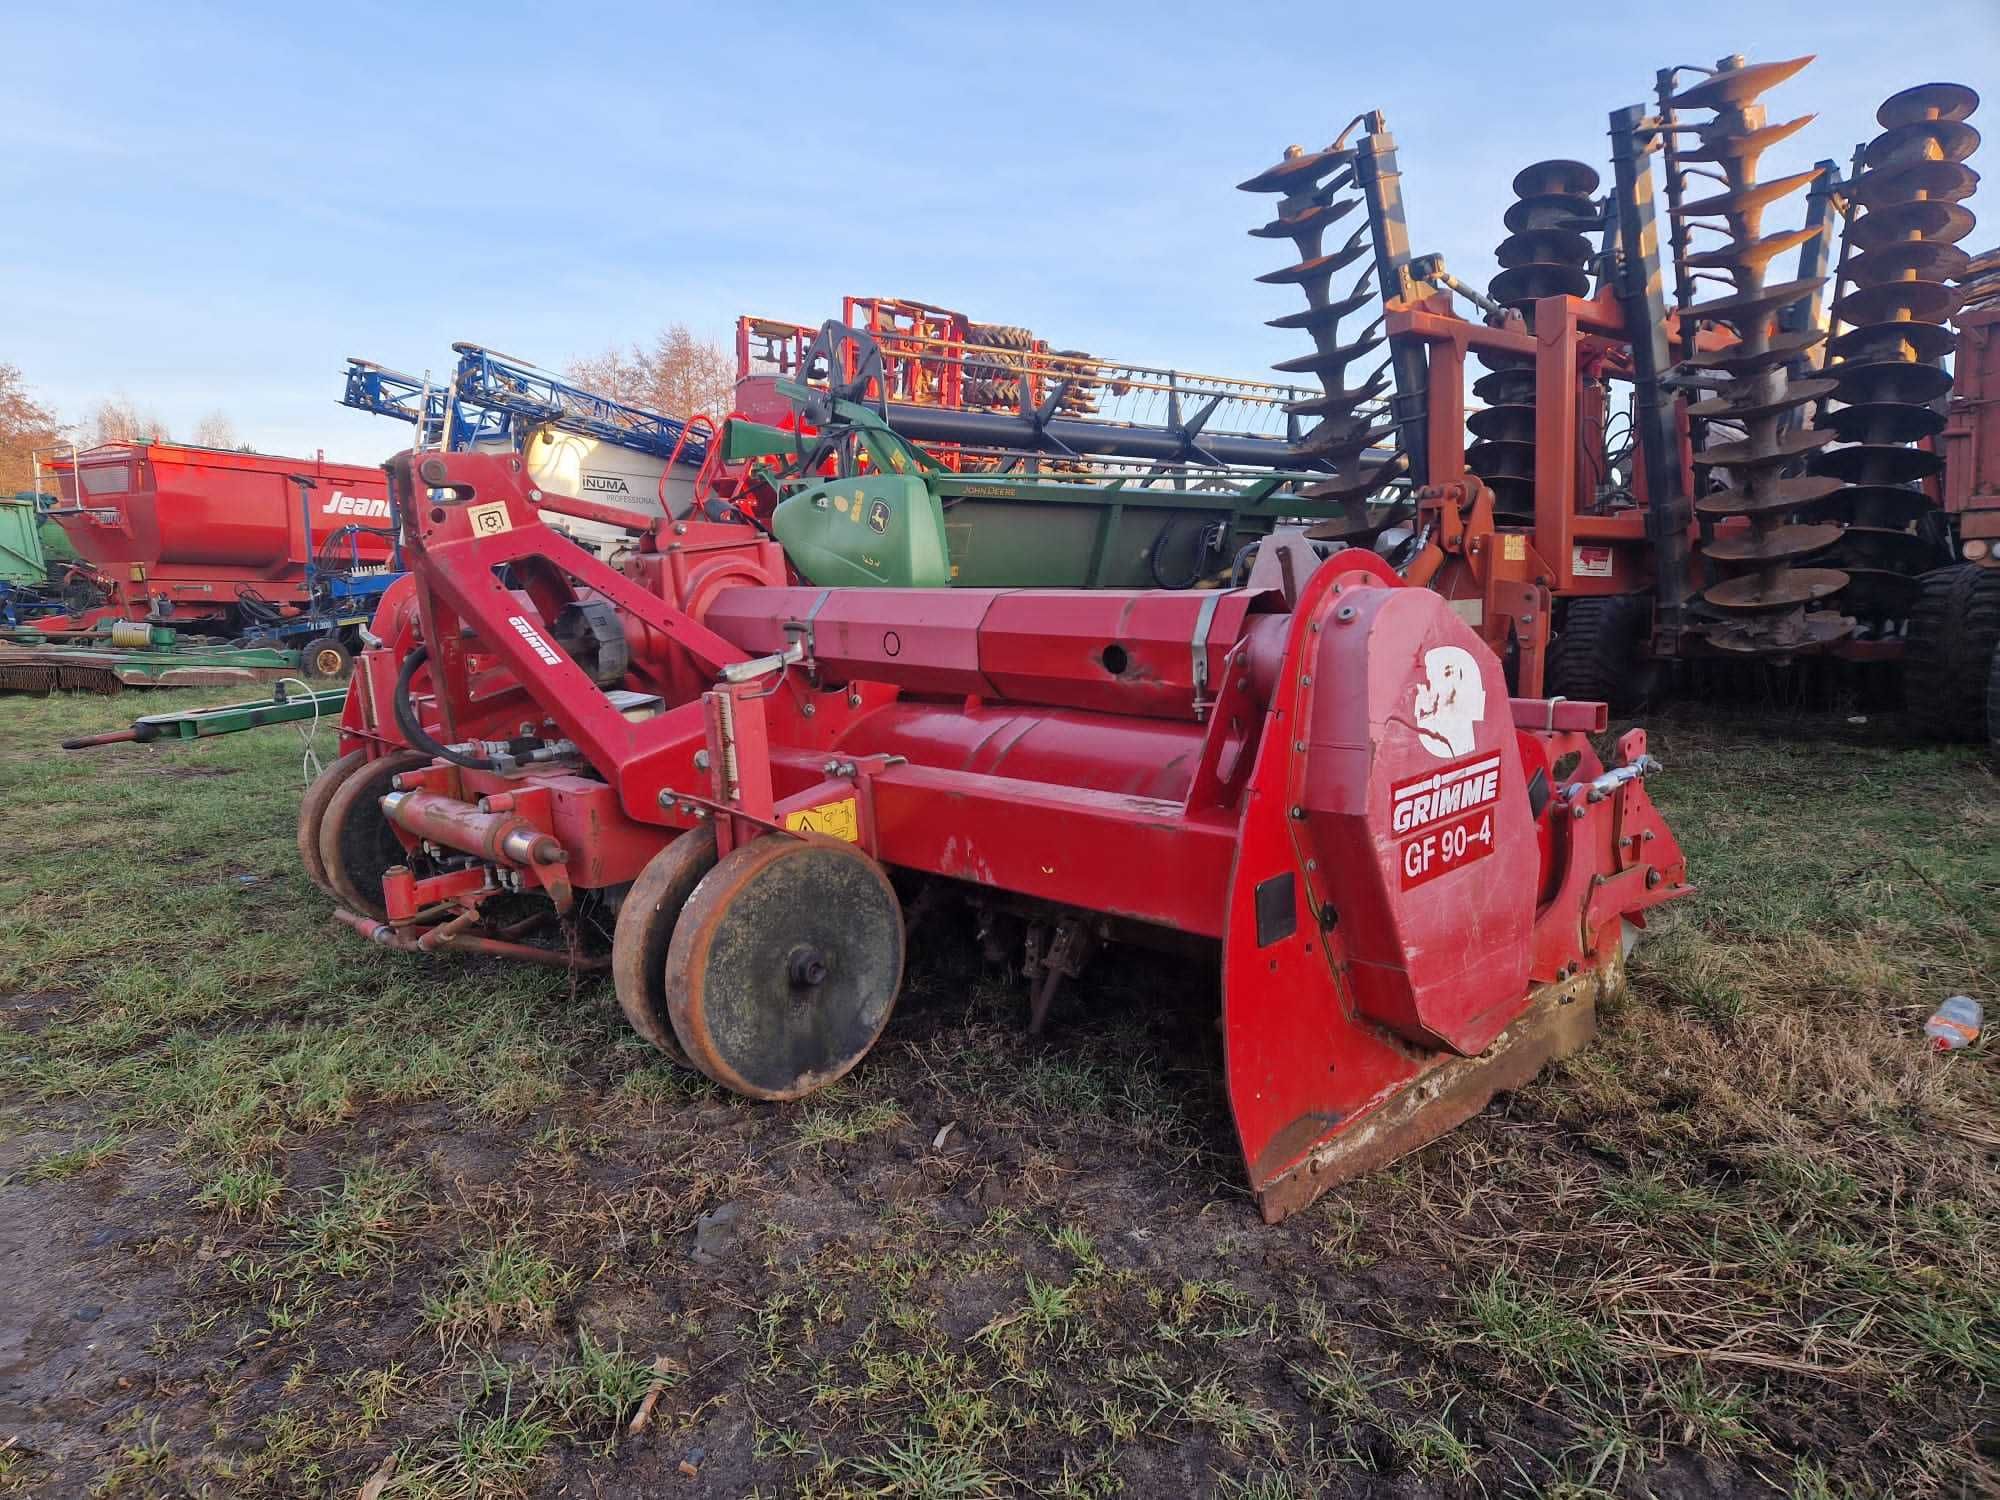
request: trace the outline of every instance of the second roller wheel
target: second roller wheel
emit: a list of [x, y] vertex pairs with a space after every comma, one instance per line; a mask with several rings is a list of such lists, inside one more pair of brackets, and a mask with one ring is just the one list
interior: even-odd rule
[[681, 912], [697, 885], [718, 863], [713, 826], [705, 826], [680, 835], [648, 862], [619, 905], [612, 950], [612, 975], [619, 1004], [634, 1030], [663, 1052], [683, 1063], [689, 1061], [675, 1037], [666, 994], [666, 958]]
[[390, 867], [408, 862], [408, 853], [381, 807], [381, 799], [392, 791], [395, 776], [431, 764], [433, 758], [418, 752], [400, 750], [367, 762], [348, 775], [331, 794], [320, 817], [318, 852], [328, 888], [350, 910], [383, 922], [388, 915], [382, 896], [382, 878]]

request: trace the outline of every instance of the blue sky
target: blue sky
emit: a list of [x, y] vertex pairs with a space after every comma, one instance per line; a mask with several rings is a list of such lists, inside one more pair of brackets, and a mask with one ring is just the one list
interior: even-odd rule
[[[0, 133], [0, 351], [65, 418], [123, 394], [183, 431], [219, 409], [258, 447], [373, 462], [402, 444], [407, 428], [336, 405], [345, 356], [442, 371], [454, 340], [469, 339], [553, 365], [678, 320], [722, 340], [741, 311], [819, 322], [850, 292], [914, 296], [1118, 358], [1251, 375], [1302, 346], [1261, 321], [1291, 309], [1294, 292], [1253, 282], [1285, 248], [1245, 236], [1271, 205], [1232, 188], [1292, 142], [1321, 145], [1361, 110], [1382, 108], [1399, 141], [1413, 241], [1483, 286], [1514, 171], [1539, 157], [1572, 156], [1602, 165], [1608, 111], [1647, 98], [1658, 66], [1818, 53], [1817, 63], [1767, 97], [1773, 119], [1817, 110], [1816, 123], [1765, 159], [1765, 176], [1849, 155], [1888, 92], [1943, 77], [1988, 93], [1978, 124], [2000, 134], [2000, 0], [1677, 3], [1322, 5], [680, 6], [381, 5], [345, 0], [335, 5], [0, 5], [0, 56], [10, 60]], [[1971, 242], [2000, 242], [1998, 197]]]

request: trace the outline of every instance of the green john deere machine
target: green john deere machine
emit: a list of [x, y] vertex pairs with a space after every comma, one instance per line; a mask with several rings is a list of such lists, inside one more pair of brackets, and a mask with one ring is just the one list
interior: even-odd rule
[[[826, 379], [826, 386], [782, 379], [775, 387], [798, 411], [800, 431], [732, 418], [722, 436], [725, 460], [751, 463], [749, 482], [773, 495], [769, 528], [803, 578], [822, 586], [1184, 588], [1227, 581], [1255, 542], [1283, 525], [1351, 518], [1354, 501], [1325, 470], [1205, 468], [1157, 465], [1108, 477], [950, 469], [894, 428], [880, 396], [880, 353], [866, 336], [836, 323], [823, 328], [801, 374]], [[860, 352], [842, 360], [850, 341]]]

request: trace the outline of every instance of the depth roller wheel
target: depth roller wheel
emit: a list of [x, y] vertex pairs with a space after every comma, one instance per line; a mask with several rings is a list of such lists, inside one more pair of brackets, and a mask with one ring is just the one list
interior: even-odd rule
[[672, 1027], [690, 1061], [710, 1078], [745, 1096], [767, 1100], [795, 1099], [842, 1077], [869, 1050], [887, 1023], [902, 977], [905, 935], [900, 904], [882, 868], [858, 850], [841, 842], [765, 836], [733, 851], [700, 881], [676, 921], [666, 955], [665, 988]]
[[620, 1007], [635, 1031], [663, 1052], [682, 1063], [690, 1061], [676, 1039], [667, 1001], [666, 964], [668, 949], [682, 911], [694, 889], [717, 863], [713, 826], [707, 825], [678, 835], [645, 866], [620, 905], [613, 938], [612, 975]]
[[319, 854], [331, 893], [350, 910], [382, 922], [388, 915], [382, 899], [382, 877], [390, 867], [408, 862], [409, 855], [380, 806], [380, 799], [392, 790], [395, 775], [431, 764], [431, 757], [412, 751], [399, 751], [368, 762], [349, 775], [330, 797], [320, 821]]
[[297, 838], [302, 864], [312, 884], [330, 897], [335, 894], [320, 854], [319, 838], [325, 811], [333, 796], [350, 776], [367, 762], [366, 751], [356, 750], [343, 755], [322, 769], [304, 793], [300, 807]]

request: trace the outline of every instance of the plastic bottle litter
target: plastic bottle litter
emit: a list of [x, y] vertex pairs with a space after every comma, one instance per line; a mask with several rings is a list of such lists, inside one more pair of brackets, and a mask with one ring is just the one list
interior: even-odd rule
[[1969, 1045], [1979, 1037], [1983, 1015], [1980, 1002], [1959, 994], [1946, 1000], [1926, 1023], [1925, 1030], [1937, 1052], [1948, 1051]]

